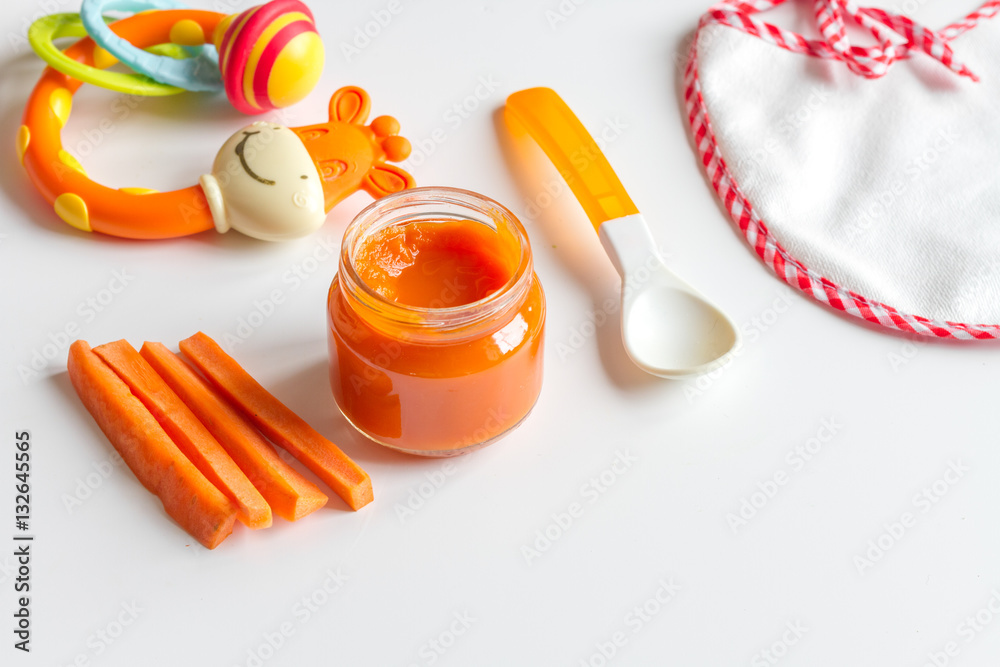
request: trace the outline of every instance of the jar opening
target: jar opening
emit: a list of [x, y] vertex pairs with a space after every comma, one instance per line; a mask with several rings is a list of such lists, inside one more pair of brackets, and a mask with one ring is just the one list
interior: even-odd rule
[[364, 320], [381, 329], [392, 328], [419, 337], [444, 333], [460, 334], [476, 332], [519, 304], [527, 294], [533, 274], [530, 246], [523, 226], [511, 212], [497, 202], [473, 192], [453, 188], [427, 187], [399, 192], [376, 201], [356, 216], [345, 233], [340, 260], [340, 280], [345, 293]]

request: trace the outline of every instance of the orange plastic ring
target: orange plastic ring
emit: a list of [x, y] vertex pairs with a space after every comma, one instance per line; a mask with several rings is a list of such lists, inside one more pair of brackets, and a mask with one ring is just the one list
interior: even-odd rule
[[[82, 83], [48, 66], [35, 87], [27, 103], [17, 138], [19, 157], [33, 183], [64, 221], [81, 231], [95, 231], [120, 237], [139, 239], [160, 239], [184, 236], [216, 228], [201, 186], [196, 185], [185, 189], [162, 193], [142, 188], [113, 189], [93, 182], [77, 160], [62, 147], [61, 132], [69, 117], [73, 95]], [[220, 13], [196, 10], [164, 10], [135, 15], [112, 24], [114, 32], [141, 49], [171, 42], [170, 32], [179, 21], [192, 21], [200, 25], [206, 35], [211, 35], [226, 16]], [[111, 63], [96, 48], [94, 41], [88, 37], [78, 41], [66, 50], [66, 55], [87, 65], [108, 67]]]

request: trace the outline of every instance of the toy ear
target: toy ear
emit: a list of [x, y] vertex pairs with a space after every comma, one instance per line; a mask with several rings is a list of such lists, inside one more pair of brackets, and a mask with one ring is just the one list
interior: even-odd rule
[[364, 177], [361, 187], [376, 199], [392, 193], [415, 187], [415, 180], [408, 172], [394, 165], [380, 164], [372, 167]]
[[370, 109], [370, 98], [364, 89], [352, 86], [342, 88], [336, 91], [331, 98], [329, 106], [330, 120], [356, 124], [364, 124], [368, 117]]

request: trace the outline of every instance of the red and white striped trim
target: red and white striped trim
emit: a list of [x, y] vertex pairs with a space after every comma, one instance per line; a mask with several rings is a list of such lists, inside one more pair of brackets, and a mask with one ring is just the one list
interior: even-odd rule
[[[976, 76], [955, 58], [947, 42], [1000, 12], [1000, 0], [991, 0], [961, 21], [935, 32], [923, 27], [906, 17], [871, 8], [858, 8], [852, 0], [815, 0], [816, 14], [823, 40], [811, 40], [756, 19], [752, 15], [781, 4], [787, 0], [726, 1], [712, 7], [703, 17], [692, 43], [684, 79], [685, 103], [694, 143], [713, 187], [733, 220], [760, 258], [786, 283], [834, 309], [890, 329], [942, 339], [987, 340], [1000, 338], [1000, 324], [969, 324], [936, 320], [901, 312], [894, 308], [851, 291], [810, 269], [788, 253], [769, 231], [735, 181], [718, 146], [699, 81], [697, 44], [701, 28], [714, 23], [725, 25], [760, 38], [783, 49], [815, 57], [844, 61], [852, 71], [868, 78], [883, 76], [894, 61], [910, 57], [913, 51], [922, 52], [937, 60], [957, 74], [976, 80]], [[843, 13], [849, 15], [871, 31], [881, 46], [865, 48], [850, 45], [844, 29]]]

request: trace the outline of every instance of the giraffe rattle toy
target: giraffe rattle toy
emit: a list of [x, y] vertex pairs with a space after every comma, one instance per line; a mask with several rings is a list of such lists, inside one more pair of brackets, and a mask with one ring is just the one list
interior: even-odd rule
[[[399, 123], [390, 116], [379, 116], [366, 126], [371, 98], [359, 87], [343, 87], [330, 98], [329, 122], [292, 129], [261, 120], [236, 132], [220, 149], [211, 172], [202, 176], [197, 185], [169, 193], [140, 188], [113, 189], [93, 182], [77, 159], [63, 148], [60, 134], [70, 115], [73, 95], [85, 79], [109, 88], [147, 95], [171, 94], [185, 90], [142, 73], [102, 72], [125, 52], [118, 43], [113, 54], [88, 36], [57, 55], [44, 58], [50, 63], [30, 96], [17, 137], [18, 155], [32, 181], [63, 221], [83, 231], [137, 239], [176, 238], [212, 229], [222, 232], [234, 229], [261, 240], [282, 240], [304, 236], [321, 227], [331, 207], [360, 188], [377, 198], [416, 185], [408, 172], [387, 162], [403, 161], [410, 154], [410, 142], [398, 135]], [[198, 42], [211, 34], [219, 45], [221, 73], [229, 99], [244, 112], [257, 113], [296, 101], [308, 93], [318, 78], [315, 65], [318, 47], [321, 68], [322, 43], [313, 38], [312, 17], [298, 0], [276, 0], [231, 17], [206, 11], [164, 9], [136, 14], [108, 25], [115, 38], [135, 49], [172, 53], [165, 45], [190, 49], [184, 59], [166, 58], [187, 67], [186, 81], [213, 79], [197, 59], [205, 55]], [[50, 16], [41, 41], [84, 34], [75, 14]], [[139, 2], [99, 2], [113, 9], [134, 8]], [[170, 0], [140, 0], [159, 5]], [[33, 46], [41, 39], [34, 27]]]

